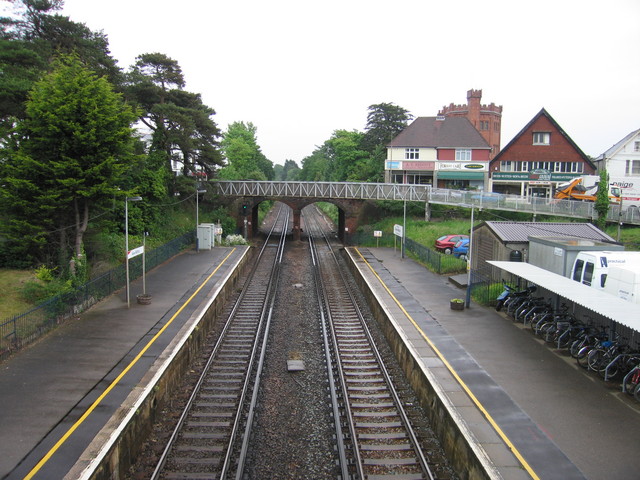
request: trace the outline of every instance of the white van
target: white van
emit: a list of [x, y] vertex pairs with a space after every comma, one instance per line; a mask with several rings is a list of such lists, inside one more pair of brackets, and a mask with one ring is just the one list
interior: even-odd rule
[[611, 266], [607, 275], [604, 291], [625, 300], [636, 304], [640, 303], [640, 271], [619, 266]]
[[582, 251], [577, 254], [570, 277], [574, 280], [601, 290], [604, 289], [610, 267], [617, 266], [627, 266], [627, 268], [640, 268], [640, 252], [614, 251]]

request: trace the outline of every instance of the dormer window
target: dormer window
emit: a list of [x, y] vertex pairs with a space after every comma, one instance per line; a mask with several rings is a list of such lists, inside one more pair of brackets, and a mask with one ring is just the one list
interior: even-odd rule
[[533, 145], [550, 145], [550, 133], [548, 132], [534, 132], [533, 135]]
[[417, 148], [406, 148], [405, 151], [405, 160], [419, 160], [419, 149]]

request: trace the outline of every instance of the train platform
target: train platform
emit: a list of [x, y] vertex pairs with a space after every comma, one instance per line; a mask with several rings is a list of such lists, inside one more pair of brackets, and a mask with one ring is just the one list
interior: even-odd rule
[[361, 274], [394, 322], [421, 365], [440, 385], [440, 389], [496, 468], [498, 476], [507, 479], [622, 479], [639, 478], [640, 464], [637, 448], [640, 443], [640, 405], [620, 391], [578, 367], [574, 359], [552, 349], [503, 314], [473, 303], [463, 311], [451, 310], [450, 299], [465, 298], [465, 276], [452, 278], [434, 274], [413, 260], [401, 257], [400, 252], [389, 248], [352, 248], [346, 249]]
[[125, 289], [99, 302], [86, 312], [66, 322], [37, 342], [12, 356], [0, 365], [0, 479], [63, 479], [98, 432], [105, 427], [108, 421], [201, 304], [216, 295], [250, 249], [244, 246], [184, 251], [146, 274], [146, 293], [151, 295], [151, 304], [138, 304], [135, 297], [143, 291], [142, 278], [130, 283], [130, 308], [127, 307]]

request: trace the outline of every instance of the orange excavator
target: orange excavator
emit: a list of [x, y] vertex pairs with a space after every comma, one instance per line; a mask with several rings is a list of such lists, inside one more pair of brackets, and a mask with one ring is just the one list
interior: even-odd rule
[[[578, 200], [590, 202], [595, 202], [597, 194], [599, 177], [592, 177], [597, 182], [591, 186], [586, 186], [584, 183], [585, 177], [577, 177], [570, 182], [558, 185], [557, 189], [554, 194], [554, 199], [561, 199]], [[610, 185], [608, 195], [611, 203], [619, 204], [620, 202], [621, 191], [619, 187]]]

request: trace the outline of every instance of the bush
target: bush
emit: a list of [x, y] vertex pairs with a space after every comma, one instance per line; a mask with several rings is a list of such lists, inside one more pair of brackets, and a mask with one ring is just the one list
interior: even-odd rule
[[247, 245], [246, 241], [242, 235], [229, 235], [225, 237], [224, 244], [225, 246], [240, 245]]

